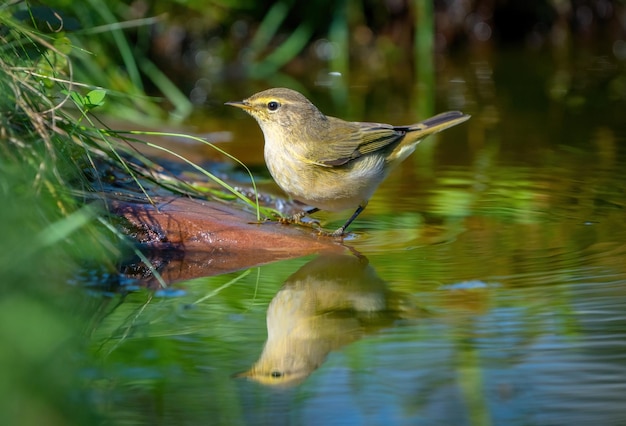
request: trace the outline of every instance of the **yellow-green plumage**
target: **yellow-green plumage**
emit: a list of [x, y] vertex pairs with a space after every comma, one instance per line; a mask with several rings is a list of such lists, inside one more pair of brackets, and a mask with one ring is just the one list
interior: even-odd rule
[[272, 88], [256, 94], [241, 102], [231, 102], [226, 104], [242, 108], [256, 119], [264, 133], [265, 143], [264, 155], [268, 169], [279, 186], [294, 199], [318, 209], [336, 211], [352, 208], [358, 209], [343, 227], [339, 228], [333, 235], [341, 235], [354, 218], [362, 211], [378, 186], [392, 169], [414, 151], [416, 145], [425, 137], [466, 121], [469, 116], [457, 111], [443, 113], [418, 123], [406, 126], [392, 126], [387, 124], [345, 121], [338, 118], [326, 116], [301, 94], [287, 88]]

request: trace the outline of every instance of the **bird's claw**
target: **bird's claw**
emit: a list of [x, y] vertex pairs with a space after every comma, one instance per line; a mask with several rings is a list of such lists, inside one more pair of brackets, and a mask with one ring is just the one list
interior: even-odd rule
[[329, 232], [324, 230], [320, 227], [317, 229], [319, 237], [320, 236], [336, 238], [342, 238], [345, 236], [344, 229], [343, 227], [338, 229], [337, 230], [333, 232]]
[[279, 218], [279, 222], [283, 224], [289, 224], [293, 223], [298, 224], [303, 224], [302, 219], [305, 215], [306, 217], [306, 212], [299, 212], [290, 216], [284, 217]]

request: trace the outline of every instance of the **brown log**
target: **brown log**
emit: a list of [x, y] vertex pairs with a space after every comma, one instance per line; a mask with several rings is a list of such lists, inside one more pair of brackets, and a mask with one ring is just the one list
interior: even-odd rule
[[[115, 200], [110, 200], [109, 207], [112, 213], [124, 217], [131, 225], [127, 231], [144, 249], [153, 264], [168, 283], [197, 277], [221, 274], [275, 261], [326, 251], [340, 252], [346, 249], [338, 242], [328, 237], [318, 235], [314, 229], [301, 226], [280, 224], [276, 221], [257, 223], [255, 215], [218, 202], [198, 200], [181, 197], [153, 198], [154, 204]], [[150, 282], [154, 277], [147, 277]]]

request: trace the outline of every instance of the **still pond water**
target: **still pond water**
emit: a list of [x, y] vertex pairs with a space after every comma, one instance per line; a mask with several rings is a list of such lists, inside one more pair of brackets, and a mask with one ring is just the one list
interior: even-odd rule
[[[92, 379], [104, 409], [120, 424], [465, 425], [626, 425], [626, 210], [626, 65], [601, 54], [581, 53], [565, 59], [538, 52], [477, 53], [443, 63], [437, 77], [432, 113], [458, 108], [472, 115], [472, 120], [422, 143], [414, 155], [388, 179], [353, 226], [343, 254], [320, 254], [176, 284], [167, 292], [141, 290], [105, 297], [93, 324], [92, 347], [104, 368]], [[347, 118], [405, 124], [416, 121], [415, 105], [407, 92], [387, 95], [384, 88], [348, 87], [348, 108], [344, 111], [321, 92], [313, 99], [326, 113]], [[241, 112], [216, 106], [208, 112], [203, 131], [232, 131], [234, 142], [223, 146], [262, 174], [262, 137], [254, 121]], [[340, 225], [348, 213], [317, 215], [329, 229]], [[260, 88], [241, 89], [244, 97]]]

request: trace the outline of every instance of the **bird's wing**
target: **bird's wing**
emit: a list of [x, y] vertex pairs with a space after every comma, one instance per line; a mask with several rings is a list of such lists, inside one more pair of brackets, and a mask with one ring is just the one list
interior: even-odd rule
[[336, 121], [333, 126], [329, 127], [333, 129], [333, 134], [327, 136], [324, 146], [324, 151], [317, 162], [327, 166], [340, 166], [364, 155], [378, 151], [398, 142], [406, 135], [406, 130], [399, 130], [390, 125], [377, 123], [359, 122], [347, 122], [331, 117], [327, 117], [331, 120]]

